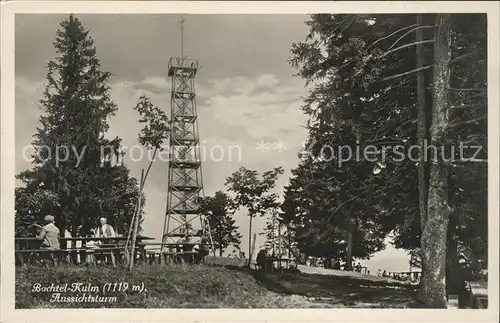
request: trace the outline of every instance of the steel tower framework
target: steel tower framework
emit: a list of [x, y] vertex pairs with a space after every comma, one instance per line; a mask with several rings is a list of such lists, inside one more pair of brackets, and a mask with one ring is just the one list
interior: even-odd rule
[[169, 244], [178, 242], [178, 238], [186, 235], [195, 236], [208, 236], [211, 243], [210, 229], [203, 216], [199, 212], [199, 200], [203, 195], [203, 186], [196, 103], [195, 86], [195, 79], [198, 69], [198, 60], [182, 58], [171, 58], [169, 62], [168, 73], [172, 83], [171, 98], [170, 154], [168, 170], [168, 188], [166, 214], [163, 232], [163, 243]]

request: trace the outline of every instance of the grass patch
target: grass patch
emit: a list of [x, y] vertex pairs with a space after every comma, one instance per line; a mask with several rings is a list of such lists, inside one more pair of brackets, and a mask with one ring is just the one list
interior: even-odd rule
[[[223, 268], [202, 266], [170, 266], [166, 267], [154, 266], [137, 267], [131, 272], [124, 268], [94, 268], [61, 266], [54, 268], [16, 268], [16, 308], [22, 309], [31, 308], [97, 308], [101, 307], [112, 308], [277, 308], [288, 307], [296, 303], [296, 297], [282, 296], [268, 290], [256, 281], [252, 276], [245, 272], [231, 270]], [[78, 283], [89, 284], [102, 288], [107, 283], [126, 283], [130, 286], [126, 291], [118, 291], [106, 293], [85, 293], [98, 296], [116, 297], [116, 301], [104, 303], [79, 301], [75, 302], [51, 301], [54, 292], [32, 292], [34, 284], [38, 283], [42, 286], [58, 285]], [[68, 297], [80, 296], [85, 292], [72, 292], [68, 291], [60, 295]], [[132, 286], [142, 286], [143, 283], [145, 289], [142, 293], [132, 290]]]
[[[122, 268], [61, 266], [54, 268], [33, 267], [16, 269], [16, 309], [37, 308], [306, 308], [345, 307], [405, 307], [411, 302], [414, 291], [405, 287], [385, 286], [379, 282], [370, 282], [342, 277], [298, 273], [294, 274], [273, 274], [260, 275], [247, 268], [236, 267], [228, 268], [202, 265], [192, 266], [171, 265], [167, 266], [138, 266], [132, 271]], [[68, 288], [74, 283], [82, 283], [84, 287], [89, 284], [100, 288], [100, 292], [76, 291], [61, 292], [61, 296], [68, 297], [87, 295], [113, 297], [106, 302], [70, 301], [54, 300], [54, 292], [32, 292], [34, 285], [48, 286], [68, 284]], [[108, 283], [127, 283], [129, 287], [126, 291], [102, 292], [102, 287]], [[142, 292], [133, 289], [132, 286], [145, 286]]]

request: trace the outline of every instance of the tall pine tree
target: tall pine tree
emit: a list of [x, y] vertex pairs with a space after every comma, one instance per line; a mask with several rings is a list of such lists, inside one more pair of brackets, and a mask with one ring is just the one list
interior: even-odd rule
[[[36, 152], [33, 157], [33, 168], [20, 173], [17, 177], [24, 183], [24, 188], [16, 190], [16, 221], [18, 232], [23, 232], [22, 227], [26, 227], [29, 220], [40, 222], [47, 213], [53, 214], [59, 227], [70, 232], [73, 236], [89, 234], [91, 229], [98, 226], [100, 217], [107, 217], [110, 224], [114, 225], [119, 233], [125, 233], [139, 193], [137, 180], [130, 177], [128, 168], [124, 165], [116, 164], [112, 157], [119, 155], [121, 139], [117, 137], [111, 141], [104, 136], [109, 129], [108, 119], [115, 114], [117, 107], [110, 97], [108, 84], [111, 73], [102, 71], [100, 65], [93, 39], [84, 28], [80, 20], [72, 15], [61, 23], [54, 42], [57, 57], [49, 62], [47, 66], [46, 88], [40, 101], [41, 115], [33, 143]], [[40, 201], [40, 189], [48, 198], [43, 199], [43, 207], [33, 207], [34, 201]]]

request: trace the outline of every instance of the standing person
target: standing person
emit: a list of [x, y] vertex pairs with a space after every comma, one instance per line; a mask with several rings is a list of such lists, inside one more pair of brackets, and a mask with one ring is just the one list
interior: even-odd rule
[[41, 231], [37, 238], [37, 239], [42, 240], [41, 248], [47, 250], [47, 257], [53, 265], [57, 265], [57, 257], [56, 253], [60, 251], [60, 244], [59, 240], [60, 236], [60, 232], [59, 228], [55, 224], [55, 219], [52, 215], [48, 215], [44, 217], [45, 226], [41, 227]]
[[[105, 238], [116, 237], [116, 233], [114, 229], [111, 225], [107, 223], [107, 219], [105, 217], [101, 217], [100, 220], [101, 226], [98, 228], [96, 237], [101, 238]], [[115, 266], [116, 264], [114, 250], [110, 250], [109, 254], [111, 259], [112, 265]], [[104, 244], [108, 245], [112, 244], [112, 241], [108, 239], [105, 240], [100, 243], [104, 242]], [[107, 255], [106, 255], [105, 259], [107, 263]], [[108, 254], [108, 252], [105, 252], [105, 254]]]
[[265, 253], [264, 253], [266, 257], [265, 258], [265, 271], [273, 271], [274, 269], [274, 261], [276, 258], [272, 254], [270, 257], [267, 249], [265, 249]]
[[193, 250], [196, 243], [195, 243], [192, 238], [188, 233], [182, 240], [181, 245], [182, 243], [182, 248], [183, 256], [182, 258], [184, 263], [193, 263]]
[[265, 249], [263, 249], [259, 251], [256, 258], [256, 263], [259, 271], [264, 271], [266, 270], [266, 263], [267, 253]]
[[459, 309], [469, 308], [471, 289], [470, 283], [472, 279], [472, 269], [468, 265], [466, 260], [464, 256], [460, 256], [458, 262], [458, 266], [455, 271], [452, 275], [450, 290], [450, 294], [458, 294], [458, 305]]
[[208, 255], [209, 251], [207, 238], [203, 235], [203, 231], [199, 230], [196, 235], [201, 237], [199, 242], [200, 243], [195, 245], [193, 249], [198, 253], [195, 256], [195, 263], [199, 264], [200, 263], [204, 262], [204, 258]]

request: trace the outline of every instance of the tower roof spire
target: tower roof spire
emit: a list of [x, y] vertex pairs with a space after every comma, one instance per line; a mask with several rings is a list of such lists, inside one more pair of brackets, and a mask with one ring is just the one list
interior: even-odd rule
[[181, 18], [180, 22], [181, 40], [181, 58], [184, 59], [184, 24], [186, 20], [186, 19], [185, 15], [182, 15]]

